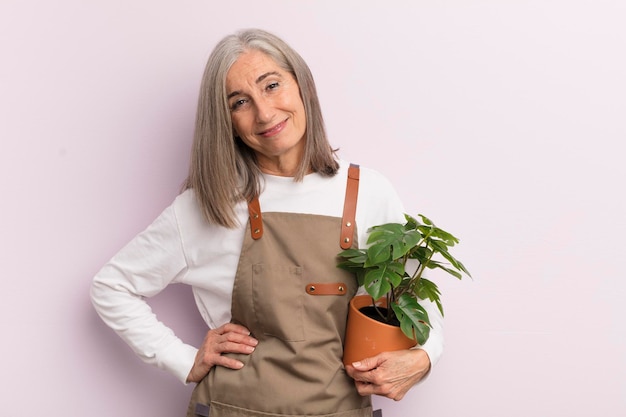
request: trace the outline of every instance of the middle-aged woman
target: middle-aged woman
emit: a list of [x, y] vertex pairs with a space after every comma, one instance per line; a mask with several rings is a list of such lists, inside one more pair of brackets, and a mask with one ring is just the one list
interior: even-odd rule
[[[114, 256], [93, 279], [92, 300], [101, 318], [121, 336], [143, 360], [169, 371], [185, 383], [196, 382], [187, 416], [234, 417], [282, 416], [371, 417], [371, 393], [398, 400], [428, 373], [442, 352], [441, 316], [432, 305], [427, 306], [434, 326], [427, 344], [410, 350], [389, 352], [343, 367], [342, 348], [349, 299], [358, 291], [355, 277], [335, 266], [342, 245], [364, 246], [371, 225], [403, 220], [403, 206], [387, 180], [375, 171], [354, 166], [338, 159], [327, 139], [313, 78], [304, 60], [280, 38], [261, 30], [246, 30], [223, 38], [209, 57], [201, 87], [190, 170], [185, 189], [173, 203], [146, 229]], [[187, 345], [153, 315], [144, 299], [156, 294], [172, 283], [191, 284], [198, 309], [210, 329], [199, 349]], [[307, 293], [310, 283], [325, 291]], [[358, 187], [347, 193], [347, 181]]]

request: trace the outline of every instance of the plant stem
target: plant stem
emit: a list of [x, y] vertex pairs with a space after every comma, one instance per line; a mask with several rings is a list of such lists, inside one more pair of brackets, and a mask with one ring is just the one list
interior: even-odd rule
[[372, 304], [376, 312], [381, 318], [385, 323], [388, 323], [388, 319], [385, 316], [380, 310], [376, 304], [376, 299], [375, 301], [372, 297]]

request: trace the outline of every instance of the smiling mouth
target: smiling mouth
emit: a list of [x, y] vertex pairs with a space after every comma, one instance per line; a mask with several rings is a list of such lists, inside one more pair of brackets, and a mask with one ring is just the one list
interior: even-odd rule
[[282, 131], [285, 126], [288, 119], [285, 119], [285, 120], [272, 127], [271, 128], [266, 130], [259, 133], [260, 136], [267, 137], [271, 137], [276, 135]]

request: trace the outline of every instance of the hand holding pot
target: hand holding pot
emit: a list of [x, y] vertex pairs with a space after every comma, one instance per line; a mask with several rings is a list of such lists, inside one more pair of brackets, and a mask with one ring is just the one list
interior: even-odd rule
[[259, 341], [250, 336], [249, 330], [243, 326], [230, 323], [208, 331], [202, 344], [196, 355], [194, 364], [187, 378], [187, 382], [198, 382], [204, 378], [213, 366], [218, 365], [233, 369], [239, 369], [243, 367], [243, 363], [235, 359], [226, 356], [222, 356], [222, 353], [236, 353], [249, 354], [253, 352]]
[[346, 373], [354, 379], [359, 395], [380, 395], [397, 401], [401, 400], [411, 387], [418, 383], [429, 372], [431, 363], [427, 353], [421, 349], [415, 349], [381, 353], [377, 355], [346, 366]]

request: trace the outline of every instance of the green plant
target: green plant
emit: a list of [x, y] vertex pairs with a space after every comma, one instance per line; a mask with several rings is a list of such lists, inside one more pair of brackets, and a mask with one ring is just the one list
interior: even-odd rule
[[[431, 325], [427, 312], [419, 302], [428, 299], [435, 303], [443, 316], [443, 308], [440, 298], [440, 292], [436, 284], [423, 276], [426, 269], [440, 269], [459, 279], [464, 275], [472, 277], [464, 265], [450, 254], [449, 248], [460, 242], [455, 236], [435, 226], [431, 220], [420, 214], [421, 222], [405, 213], [406, 224], [392, 223], [375, 226], [370, 229], [366, 249], [350, 249], [340, 252], [338, 257], [343, 258], [338, 267], [355, 273], [360, 284], [372, 298], [372, 302], [382, 321], [391, 325], [396, 318], [405, 335], [423, 345], [429, 337]], [[386, 296], [387, 305], [392, 308], [384, 309], [377, 307], [375, 301]], [[407, 272], [407, 264], [411, 260], [418, 262], [413, 273]], [[434, 259], [438, 254], [443, 260]]]

